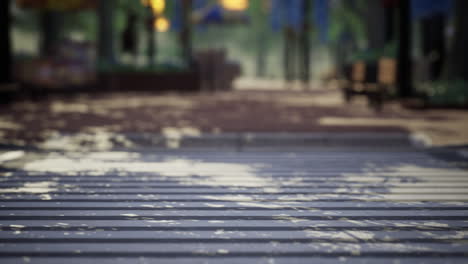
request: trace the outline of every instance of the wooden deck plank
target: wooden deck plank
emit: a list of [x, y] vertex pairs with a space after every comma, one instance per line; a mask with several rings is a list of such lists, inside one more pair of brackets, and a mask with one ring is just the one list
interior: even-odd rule
[[290, 221], [284, 219], [272, 220], [257, 220], [253, 221], [237, 220], [220, 220], [198, 221], [187, 220], [169, 221], [165, 221], [145, 220], [137, 221], [129, 219], [123, 220], [62, 220], [43, 220], [35, 219], [33, 220], [0, 220], [0, 225], [4, 230], [8, 229], [17, 230], [19, 225], [19, 230], [34, 230], [38, 228], [42, 230], [63, 230], [67, 229], [74, 230], [98, 229], [105, 230], [113, 230], [114, 227], [120, 230], [215, 230], [219, 229], [230, 230], [332, 230], [339, 229], [384, 230], [405, 230], [409, 229], [422, 230], [433, 230], [468, 229], [468, 221], [462, 220], [439, 220], [435, 221], [425, 220], [322, 220], [293, 219]]
[[237, 232], [227, 231], [220, 229], [209, 231], [200, 231], [196, 230], [188, 231], [123, 231], [119, 230], [115, 231], [71, 231], [67, 230], [59, 231], [54, 230], [50, 231], [23, 231], [18, 228], [14, 231], [0, 231], [0, 243], [32, 243], [42, 241], [45, 243], [94, 243], [98, 240], [104, 243], [133, 243], [137, 242], [144, 243], [167, 243], [174, 240], [181, 243], [195, 242], [212, 243], [226, 243], [243, 241], [245, 243], [295, 242], [300, 243], [335, 242], [361, 243], [366, 242], [395, 243], [411, 242], [432, 243], [439, 241], [449, 241], [463, 243], [468, 243], [468, 230], [464, 231], [441, 231], [437, 230], [413, 231], [400, 230], [396, 231], [314, 231], [310, 230], [306, 231], [247, 231]]
[[27, 263], [61, 264], [65, 263], [72, 264], [95, 264], [97, 260], [101, 264], [136, 264], [149, 263], [172, 264], [211, 264], [216, 263], [231, 264], [246, 263], [269, 264], [273, 261], [277, 264], [306, 263], [311, 264], [333, 264], [343, 262], [354, 264], [367, 264], [371, 263], [392, 264], [396, 262], [402, 264], [439, 264], [442, 262], [448, 264], [466, 264], [465, 258], [452, 258], [448, 259], [444, 256], [438, 257], [424, 257], [394, 258], [372, 257], [360, 257], [356, 256], [348, 257], [240, 257], [225, 257], [221, 256], [209, 257], [168, 258], [158, 257], [103, 257], [96, 259], [96, 257], [81, 257], [72, 258], [60, 257], [50, 258], [52, 257], [10, 257], [2, 258], [2, 263], [6, 264]]
[[332, 201], [336, 202], [345, 201], [351, 201], [362, 202], [366, 201], [377, 202], [384, 202], [388, 201], [401, 202], [419, 202], [423, 201], [442, 202], [468, 202], [468, 194], [398, 194], [370, 194], [366, 195], [360, 194], [328, 194], [306, 195], [287, 195], [283, 196], [259, 194], [260, 195], [227, 195], [223, 194], [211, 195], [168, 195], [146, 194], [138, 194], [134, 195], [126, 194], [69, 194], [49, 194], [45, 196], [37, 194], [36, 195], [26, 194], [12, 194], [8, 195], [0, 196], [1, 199], [20, 201], [38, 201], [42, 200], [65, 201], [113, 201], [117, 202], [126, 201], [180, 202], [196, 201], [200, 202], [221, 201], [228, 201], [247, 202], [251, 201], [264, 202], [271, 202], [284, 201], [297, 202], [316, 201], [320, 202], [327, 201]]
[[249, 256], [260, 256], [264, 255], [279, 256], [382, 256], [390, 257], [407, 256], [441, 256], [468, 257], [468, 244], [436, 243], [358, 243], [293, 243], [237, 243], [217, 244], [203, 243], [203, 241], [198, 243], [129, 243], [34, 243], [8, 244], [0, 244], [0, 256], [19, 256], [23, 255], [40, 256], [86, 255], [95, 256], [155, 256], [186, 257], [199, 255], [204, 256], [216, 255]]
[[[0, 183], [0, 259], [2, 263], [143, 263], [155, 261], [159, 263], [289, 263], [336, 263], [344, 260], [350, 263], [438, 263], [467, 263], [468, 252], [468, 172], [459, 167], [460, 163], [451, 163], [420, 151], [357, 152], [345, 151], [309, 151], [293, 153], [253, 152], [214, 152], [190, 152], [132, 153], [128, 158], [122, 159], [127, 153], [48, 153], [32, 154], [31, 162], [48, 160], [49, 168], [27, 165], [22, 169], [6, 168], [1, 172]], [[98, 162], [108, 169], [102, 171], [98, 165], [89, 170], [84, 167], [67, 171], [54, 165], [55, 159], [65, 159], [69, 162]], [[180, 166], [160, 171], [153, 164], [162, 164], [179, 159]], [[49, 187], [46, 191], [35, 191], [35, 185]], [[133, 165], [140, 167], [135, 172]]]
[[228, 210], [235, 209], [239, 210], [243, 209], [254, 208], [257, 210], [299, 209], [332, 210], [468, 210], [468, 202], [447, 203], [431, 202], [403, 202], [399, 203], [391, 202], [335, 202], [331, 201], [325, 202], [317, 202], [313, 201], [299, 202], [277, 201], [272, 204], [268, 204], [249, 202], [222, 201], [204, 202], [107, 202], [75, 202], [71, 201], [57, 202], [53, 200], [40, 200], [33, 202], [27, 202], [3, 200], [1, 205], [0, 210], [16, 210], [28, 208], [28, 210], [58, 209], [69, 210], [84, 210], [88, 209], [111, 210], [124, 208], [125, 209], [148, 210], [156, 211], [161, 210], [174, 210], [178, 209], [189, 210]]

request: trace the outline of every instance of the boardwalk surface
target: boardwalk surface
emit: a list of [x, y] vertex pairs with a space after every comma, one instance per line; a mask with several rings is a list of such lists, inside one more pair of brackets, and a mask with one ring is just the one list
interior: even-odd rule
[[296, 263], [468, 263], [468, 178], [467, 165], [462, 158], [450, 153], [431, 153], [408, 150], [374, 151], [322, 151], [292, 152], [136, 152], [46, 153], [4, 152], [0, 183], [0, 263]]

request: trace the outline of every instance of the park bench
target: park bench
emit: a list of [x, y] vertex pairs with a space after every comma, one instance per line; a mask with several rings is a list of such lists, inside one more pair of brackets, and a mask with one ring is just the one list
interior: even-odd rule
[[368, 63], [361, 61], [356, 62], [350, 65], [345, 66], [344, 73], [346, 80], [343, 90], [344, 98], [347, 103], [351, 102], [353, 97], [361, 95], [366, 96], [370, 107], [377, 111], [381, 111], [384, 101], [389, 95], [394, 88], [397, 82], [397, 64], [395, 59], [391, 58], [381, 57], [377, 63], [373, 62]]

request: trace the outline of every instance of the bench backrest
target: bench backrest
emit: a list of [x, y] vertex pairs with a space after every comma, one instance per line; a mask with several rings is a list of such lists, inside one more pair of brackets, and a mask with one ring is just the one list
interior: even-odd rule
[[379, 60], [378, 75], [378, 81], [379, 83], [388, 85], [392, 85], [396, 84], [397, 80], [397, 63], [396, 59], [390, 58], [382, 58]]
[[358, 82], [362, 82], [365, 81], [366, 71], [366, 66], [364, 62], [360, 61], [353, 64], [352, 71], [352, 77], [351, 75], [352, 81]]

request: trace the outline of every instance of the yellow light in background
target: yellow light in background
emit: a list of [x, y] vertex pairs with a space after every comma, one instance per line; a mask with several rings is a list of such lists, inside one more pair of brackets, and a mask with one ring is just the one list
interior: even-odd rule
[[167, 32], [169, 30], [170, 24], [169, 20], [163, 17], [160, 17], [156, 19], [154, 23], [154, 26], [158, 32]]
[[154, 14], [158, 15], [162, 14], [164, 10], [166, 5], [165, 0], [145, 0], [150, 3], [149, 4], [151, 8], [152, 9]]
[[221, 0], [221, 5], [222, 5], [224, 9], [235, 11], [242, 11], [248, 8], [249, 2], [248, 0]]

